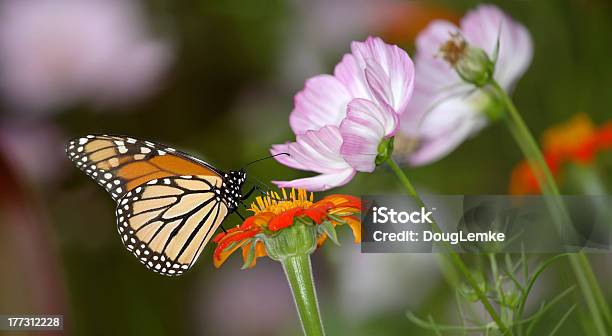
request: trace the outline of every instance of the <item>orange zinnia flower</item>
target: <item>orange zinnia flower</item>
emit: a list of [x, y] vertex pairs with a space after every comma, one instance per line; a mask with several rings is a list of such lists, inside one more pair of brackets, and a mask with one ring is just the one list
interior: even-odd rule
[[248, 268], [255, 266], [257, 258], [268, 255], [264, 241], [276, 236], [283, 230], [298, 224], [316, 226], [317, 241], [320, 246], [329, 237], [335, 241], [335, 226], [346, 224], [351, 228], [355, 238], [355, 242], [361, 242], [361, 230], [359, 216], [361, 208], [360, 200], [356, 197], [345, 195], [330, 195], [317, 202], [314, 202], [314, 195], [303, 190], [292, 190], [289, 194], [282, 188], [280, 194], [276, 192], [270, 192], [264, 197], [259, 196], [249, 209], [253, 214], [240, 225], [217, 235], [213, 240], [217, 244], [213, 256], [214, 267], [220, 267], [231, 254], [242, 247], [244, 263], [243, 267]]
[[[598, 128], [592, 122], [586, 114], [582, 113], [575, 116], [565, 123], [554, 126], [545, 131], [542, 137], [542, 149], [546, 162], [554, 176], [558, 178], [560, 169], [564, 164], [571, 163], [585, 165], [592, 164], [600, 151], [612, 149], [612, 122], [609, 122]], [[510, 189], [510, 194], [536, 194], [541, 192], [535, 175], [527, 162], [523, 161], [516, 166], [511, 174]]]

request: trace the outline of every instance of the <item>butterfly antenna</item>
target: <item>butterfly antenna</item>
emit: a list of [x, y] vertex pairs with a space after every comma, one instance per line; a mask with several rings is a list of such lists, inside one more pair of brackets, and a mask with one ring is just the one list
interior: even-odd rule
[[258, 162], [272, 158], [276, 157], [277, 156], [285, 155], [290, 156], [290, 154], [285, 152], [281, 152], [283, 153], [279, 153], [262, 158], [255, 160], [247, 164], [240, 169], [243, 169], [257, 162]]
[[255, 185], [255, 189], [259, 192], [264, 196], [268, 196], [272, 199], [278, 201], [282, 201], [282, 200], [275, 197], [270, 193], [268, 192], [272, 190], [272, 189], [269, 185], [263, 182], [256, 177], [252, 176], [258, 183], [256, 183], [250, 182]]

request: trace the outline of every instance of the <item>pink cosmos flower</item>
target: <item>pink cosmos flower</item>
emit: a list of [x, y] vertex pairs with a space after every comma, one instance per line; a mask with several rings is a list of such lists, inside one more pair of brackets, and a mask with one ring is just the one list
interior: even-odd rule
[[272, 154], [287, 152], [292, 156], [276, 156], [277, 161], [290, 167], [302, 170], [317, 172], [318, 176], [288, 181], [278, 181], [274, 183], [281, 187], [289, 187], [302, 188], [313, 191], [325, 190], [348, 183], [357, 172], [372, 172], [375, 168], [380, 143], [395, 134], [399, 124], [399, 117], [404, 111], [412, 94], [414, 79], [414, 69], [412, 61], [406, 52], [396, 46], [387, 44], [380, 38], [369, 37], [365, 42], [352, 42], [351, 53], [345, 54], [341, 61], [335, 68], [334, 75], [319, 75], [307, 80], [304, 89], [295, 96], [295, 106], [290, 116], [290, 125], [296, 135], [296, 142], [274, 145], [271, 150]]
[[140, 98], [154, 90], [160, 76], [169, 65], [171, 49], [167, 42], [150, 36], [143, 16], [136, 0], [7, 0], [0, 3], [0, 85], [2, 95], [19, 111], [49, 112], [56, 108], [79, 101], [90, 101], [108, 103], [124, 102]]
[[476, 133], [488, 123], [485, 112], [491, 100], [486, 94], [479, 91], [469, 93], [474, 89], [473, 85], [462, 81], [453, 68], [439, 56], [440, 47], [451, 38], [451, 34], [458, 33], [472, 46], [483, 49], [492, 60], [499, 37], [499, 50], [493, 78], [506, 90], [511, 90], [520, 77], [524, 74], [531, 62], [533, 50], [531, 37], [525, 27], [514, 21], [497, 7], [490, 5], [483, 5], [467, 13], [461, 21], [459, 27], [447, 21], [438, 20], [431, 23], [417, 38], [416, 44], [417, 50], [415, 58], [417, 79], [413, 97], [406, 111], [402, 116], [400, 138], [412, 145], [405, 157], [411, 165], [422, 165], [435, 161], [445, 156], [465, 140]]

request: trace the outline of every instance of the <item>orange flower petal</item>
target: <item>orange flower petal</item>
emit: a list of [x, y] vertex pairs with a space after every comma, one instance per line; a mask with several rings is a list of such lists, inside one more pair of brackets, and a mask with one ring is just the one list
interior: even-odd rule
[[542, 137], [542, 148], [545, 153], [551, 153], [563, 160], [573, 157], [577, 151], [595, 135], [596, 130], [588, 115], [584, 113], [580, 113], [564, 123], [551, 127], [545, 131]]
[[[597, 130], [587, 115], [582, 113], [575, 116], [565, 123], [551, 127], [544, 132], [542, 139], [542, 146], [545, 158], [548, 166], [556, 179], [559, 171], [563, 164], [570, 162], [577, 164], [591, 164], [600, 150], [612, 148], [612, 122], [608, 122]], [[514, 168], [511, 177], [510, 185], [509, 189], [511, 194], [533, 194], [540, 193], [540, 189], [535, 174], [524, 161]]]
[[523, 161], [514, 168], [511, 174], [510, 184], [509, 189], [510, 194], [516, 195], [535, 194], [539, 193], [540, 191], [539, 185], [535, 176], [531, 168], [527, 162]]
[[361, 209], [361, 200], [357, 197], [346, 195], [334, 194], [326, 197], [316, 203], [330, 202], [334, 204], [334, 207], [350, 207], [354, 208]]
[[587, 141], [583, 142], [580, 146], [576, 147], [573, 152], [569, 155], [568, 159], [573, 161], [577, 163], [589, 164], [593, 162], [594, 158], [596, 157], [596, 153], [598, 149], [596, 139], [597, 138], [593, 137]]
[[318, 202], [317, 204], [310, 208], [304, 210], [304, 215], [312, 219], [316, 224], [320, 224], [327, 216], [328, 215], [328, 211], [333, 205], [333, 203], [329, 202], [328, 202], [321, 204]]
[[317, 245], [318, 247], [322, 246], [327, 239], [328, 238], [326, 234], [324, 234], [320, 235], [317, 239]]
[[[257, 241], [255, 248], [255, 255], [251, 263], [248, 267], [249, 268], [256, 266], [256, 262], [257, 258], [265, 256], [267, 256], [267, 252], [266, 252], [264, 243], [260, 241]], [[242, 251], [243, 261], [246, 263], [248, 260], [248, 253], [251, 247], [252, 243], [248, 243], [248, 244], [242, 246]]]
[[237, 242], [237, 244], [230, 249], [225, 249], [229, 244], [225, 246], [219, 245], [215, 248], [213, 255], [213, 265], [218, 268], [226, 261], [228, 257], [238, 249], [249, 242], [249, 240], [244, 240]]
[[304, 213], [302, 208], [295, 208], [284, 212], [271, 219], [268, 224], [268, 229], [272, 231], [276, 231], [293, 225], [295, 216], [298, 216]]
[[599, 130], [597, 134], [597, 143], [599, 148], [602, 149], [612, 149], [612, 122], [607, 122], [609, 123], [604, 124]]
[[[249, 231], [241, 231], [229, 232], [220, 239], [217, 243], [218, 244], [213, 254], [213, 260], [215, 261], [223, 259], [219, 265], [232, 253], [240, 246], [250, 238], [256, 235], [260, 231], [253, 230]], [[237, 243], [237, 245], [228, 250], [225, 250], [233, 243]]]
[[361, 241], [361, 224], [360, 220], [352, 216], [348, 216], [350, 217], [344, 217], [343, 220], [348, 224], [351, 229], [353, 233], [355, 243], [360, 243]]
[[270, 212], [261, 212], [246, 219], [240, 227], [240, 229], [245, 230], [247, 230], [253, 228], [257, 228], [266, 227], [270, 221], [271, 219], [275, 217], [275, 214]]
[[360, 212], [361, 210], [357, 208], [351, 207], [339, 207], [337, 208], [332, 209], [327, 213], [330, 214], [340, 216], [348, 216], [353, 215]]

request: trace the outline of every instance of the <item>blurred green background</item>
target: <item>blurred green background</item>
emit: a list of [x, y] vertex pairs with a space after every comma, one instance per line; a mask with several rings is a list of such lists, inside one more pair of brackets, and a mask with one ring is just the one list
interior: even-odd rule
[[[465, 0], [429, 1], [262, 1], [153, 0], [140, 2], [142, 19], [151, 35], [164, 41], [171, 55], [154, 88], [143, 97], [118, 104], [75, 99], [46, 113], [30, 112], [4, 95], [0, 104], [0, 314], [25, 313], [64, 313], [67, 335], [299, 335], [301, 331], [280, 265], [263, 258], [254, 269], [242, 271], [237, 255], [220, 269], [212, 267], [210, 248], [201, 257], [196, 268], [180, 278], [164, 278], [145, 269], [126, 251], [116, 233], [113, 201], [64, 157], [63, 142], [70, 138], [90, 133], [122, 134], [158, 141], [190, 152], [225, 170], [241, 167], [244, 163], [267, 155], [270, 145], [294, 139], [288, 123], [294, 96], [309, 76], [330, 72], [352, 42], [375, 34], [414, 53], [413, 39], [433, 18], [457, 19], [482, 2]], [[492, 1], [528, 28], [535, 43], [534, 62], [513, 93], [514, 100], [534, 134], [584, 111], [598, 124], [611, 119], [612, 93], [612, 3], [605, 0], [571, 0], [563, 1]], [[434, 255], [361, 255], [347, 232], [343, 232], [343, 247], [327, 245], [315, 254], [313, 264], [324, 321], [330, 335], [428, 335], [404, 317], [408, 309], [422, 316], [433, 315], [438, 322], [457, 322], [455, 292], [444, 280]], [[431, 165], [407, 171], [420, 190], [443, 194], [506, 194], [510, 172], [522, 156], [502, 124], [491, 125], [446, 158]], [[394, 177], [383, 167], [375, 174], [359, 174], [348, 186], [332, 191], [353, 194], [401, 191]], [[547, 272], [538, 287], [532, 304], [567, 287], [573, 281], [561, 263]], [[269, 160], [249, 168], [249, 173], [264, 181], [308, 176]], [[612, 300], [612, 256], [591, 256], [606, 294]], [[558, 335], [580, 334], [580, 310]], [[542, 323], [542, 330], [559, 319], [561, 311], [551, 311]], [[226, 228], [239, 223], [239, 218], [229, 217]]]

